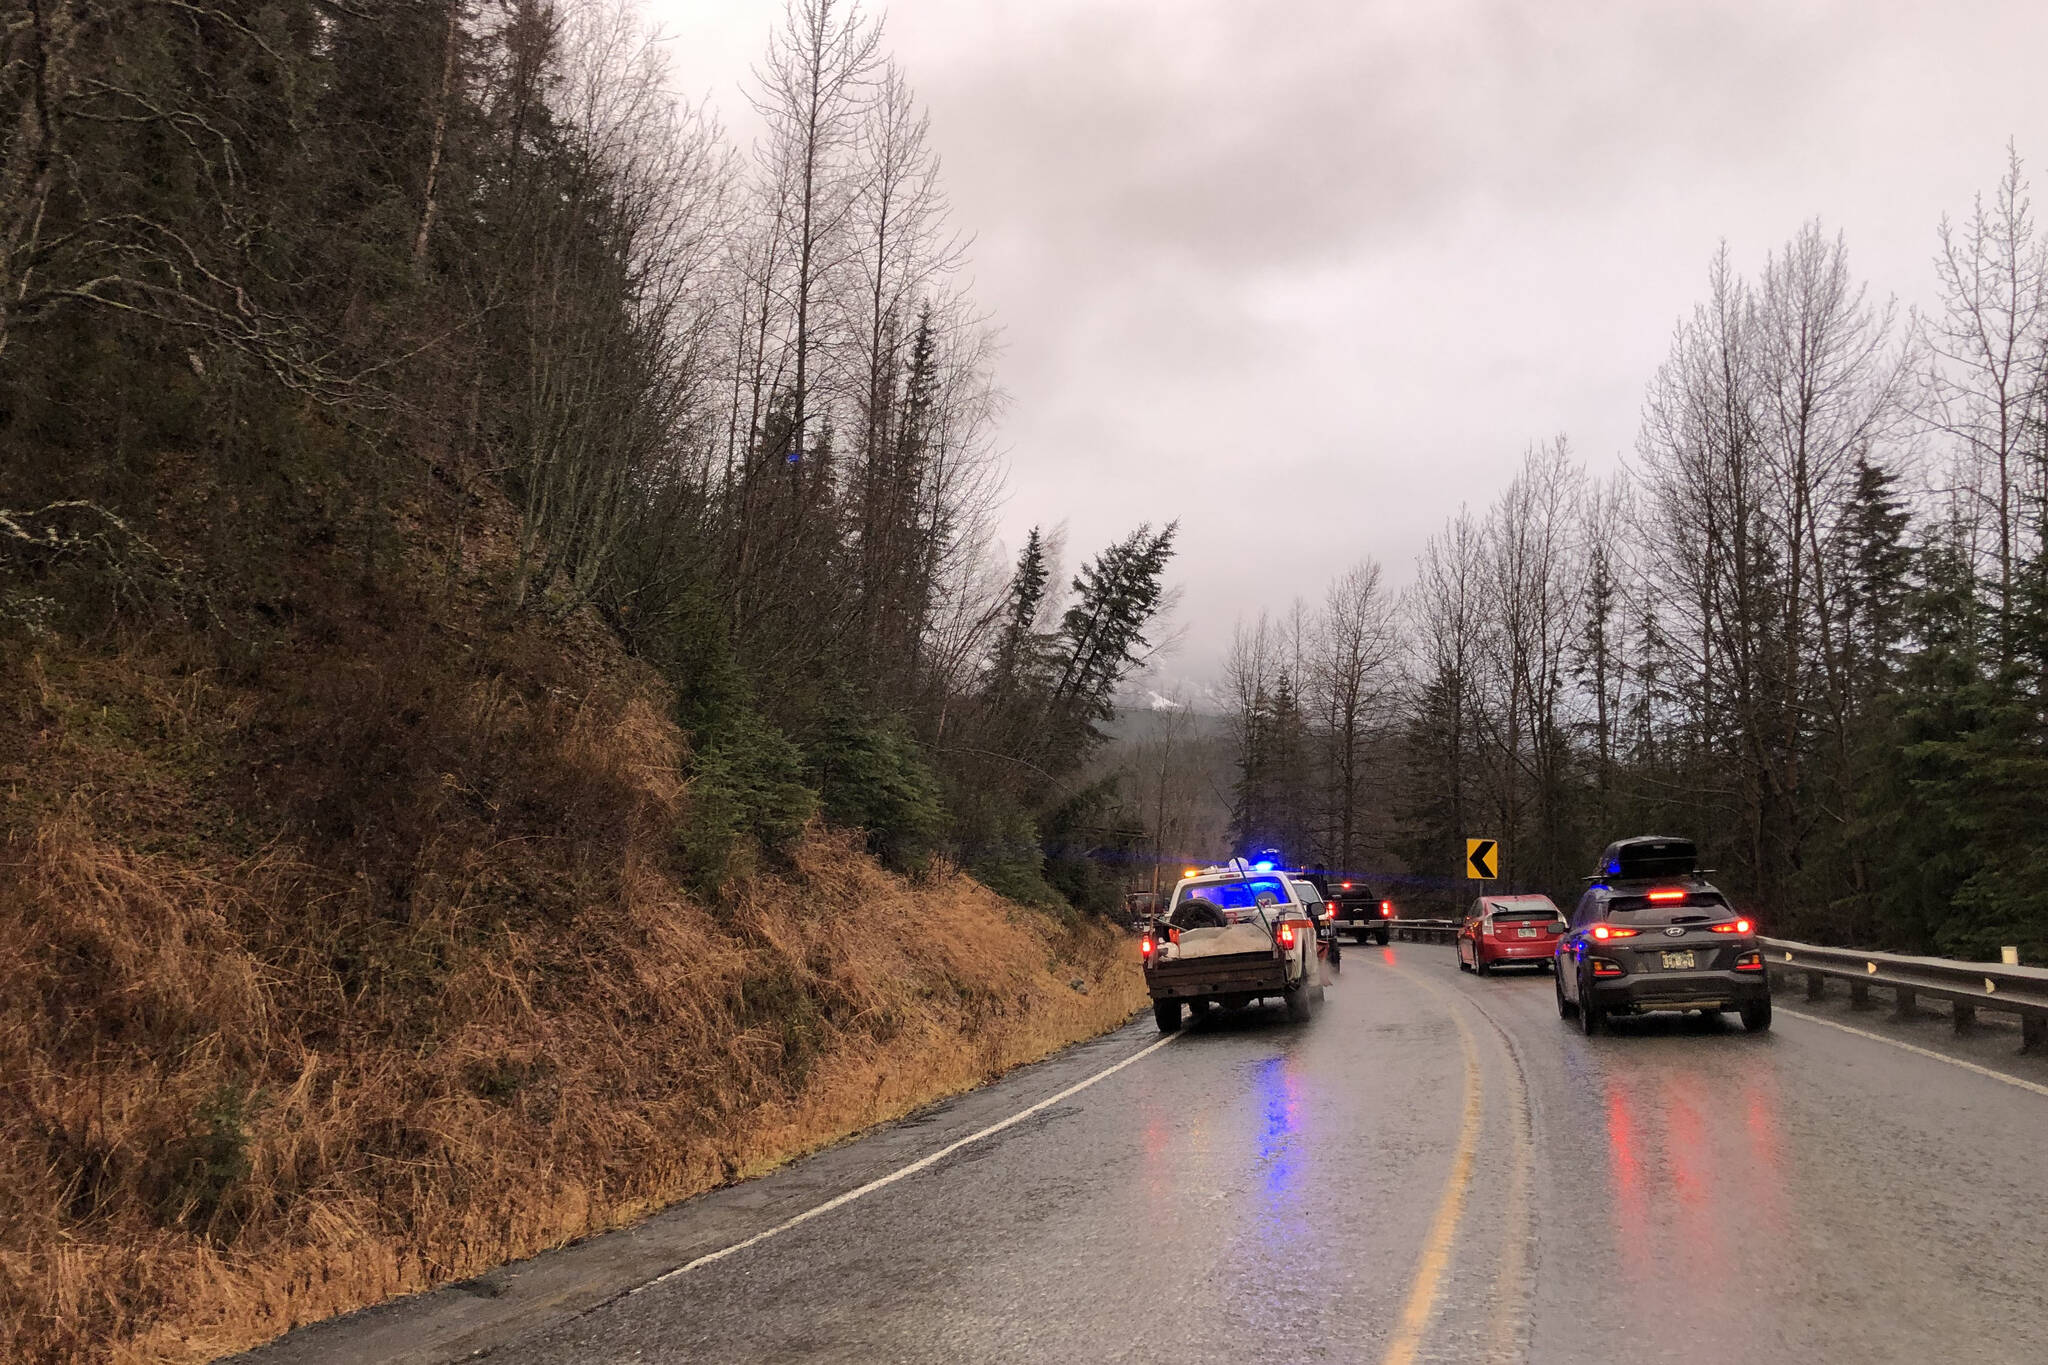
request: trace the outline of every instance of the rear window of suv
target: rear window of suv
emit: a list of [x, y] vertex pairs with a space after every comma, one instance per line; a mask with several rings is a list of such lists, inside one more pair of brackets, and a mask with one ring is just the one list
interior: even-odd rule
[[1183, 887], [1174, 899], [1175, 907], [1197, 897], [1204, 899], [1224, 910], [1248, 910], [1256, 907], [1259, 892], [1269, 892], [1281, 906], [1289, 903], [1291, 896], [1278, 878], [1255, 878], [1246, 880], [1199, 884]]
[[1626, 913], [1654, 908], [1680, 913], [1690, 910], [1720, 908], [1728, 907], [1727, 899], [1718, 891], [1704, 888], [1688, 888], [1682, 901], [1660, 902], [1651, 900], [1647, 893], [1618, 893], [1611, 896], [1606, 905], [1607, 913]]

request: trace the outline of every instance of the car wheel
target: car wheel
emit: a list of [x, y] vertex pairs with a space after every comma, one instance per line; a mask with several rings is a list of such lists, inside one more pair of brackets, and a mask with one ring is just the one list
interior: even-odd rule
[[1285, 996], [1286, 1007], [1289, 1021], [1295, 1024], [1306, 1024], [1313, 1015], [1313, 999], [1310, 986], [1304, 980]]
[[1381, 946], [1387, 946], [1390, 941], [1390, 930], [1383, 927], [1377, 931], [1376, 942]]
[[1331, 941], [1328, 960], [1333, 969], [1341, 965], [1341, 949], [1337, 940], [1333, 934]]
[[1181, 1025], [1181, 1002], [1176, 999], [1154, 1001], [1155, 1021], [1160, 1032], [1167, 1033], [1178, 1031]]
[[1606, 1011], [1594, 1001], [1583, 979], [1580, 985], [1580, 996], [1577, 1010], [1582, 1031], [1588, 1037], [1594, 1036], [1601, 1031], [1606, 1022]]
[[1576, 1007], [1565, 998], [1562, 988], [1561, 974], [1553, 972], [1554, 984], [1557, 1007], [1560, 1018], [1568, 1019], [1574, 1016]]
[[1768, 999], [1757, 1003], [1742, 1006], [1740, 1010], [1740, 1018], [1746, 1030], [1750, 1032], [1762, 1032], [1770, 1029], [1772, 1018], [1772, 1005]]

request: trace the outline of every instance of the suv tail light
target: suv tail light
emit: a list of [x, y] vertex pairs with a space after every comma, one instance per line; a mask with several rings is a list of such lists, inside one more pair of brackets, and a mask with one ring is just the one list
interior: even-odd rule
[[1749, 934], [1754, 927], [1751, 921], [1746, 918], [1740, 918], [1730, 922], [1717, 923], [1710, 926], [1712, 932], [1726, 934]]
[[1617, 963], [1603, 958], [1594, 958], [1591, 962], [1592, 974], [1596, 977], [1613, 977], [1625, 974], [1623, 968]]
[[1295, 932], [1292, 924], [1284, 924], [1279, 927], [1277, 938], [1282, 947], [1291, 947], [1295, 944]]
[[1591, 934], [1594, 939], [1603, 941], [1637, 936], [1640, 930], [1601, 923], [1591, 927]]
[[1735, 969], [1739, 971], [1762, 973], [1766, 968], [1759, 951], [1751, 950], [1740, 955], [1735, 964]]
[[1653, 903], [1671, 903], [1685, 901], [1687, 893], [1683, 888], [1654, 889], [1646, 893], [1646, 899]]

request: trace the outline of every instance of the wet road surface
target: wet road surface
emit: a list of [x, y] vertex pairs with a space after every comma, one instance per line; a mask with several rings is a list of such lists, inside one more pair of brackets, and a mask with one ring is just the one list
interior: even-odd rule
[[[1558, 1018], [1548, 975], [1462, 975], [1446, 947], [1350, 948], [1313, 1022], [1291, 1028], [1277, 1008], [1211, 1014], [1164, 1047], [1148, 1020], [903, 1125], [665, 1214], [652, 1225], [500, 1273], [583, 1288], [548, 1298], [489, 1354], [492, 1362], [877, 1361], [2011, 1361], [2048, 1361], [2047, 1068], [2000, 1050], [1974, 1058], [2029, 1081], [2016, 1085], [1791, 1012], [1784, 992], [1772, 1034], [1688, 1016], [1624, 1022], [1589, 1040]], [[290, 1338], [258, 1357], [282, 1361], [438, 1358], [426, 1343], [441, 1294], [356, 1327]], [[790, 1220], [966, 1139], [966, 1145], [814, 1217]], [[657, 1281], [657, 1275], [765, 1232], [766, 1238]], [[377, 1324], [412, 1351], [365, 1344]], [[1869, 1030], [1871, 1015], [1831, 1015]]]

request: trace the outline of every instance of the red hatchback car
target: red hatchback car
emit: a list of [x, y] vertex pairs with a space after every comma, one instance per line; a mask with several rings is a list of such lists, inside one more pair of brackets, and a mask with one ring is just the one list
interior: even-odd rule
[[1459, 931], [1457, 946], [1460, 969], [1486, 974], [1494, 965], [1529, 962], [1541, 970], [1549, 967], [1566, 923], [1561, 910], [1546, 896], [1538, 894], [1483, 896], [1473, 903]]

